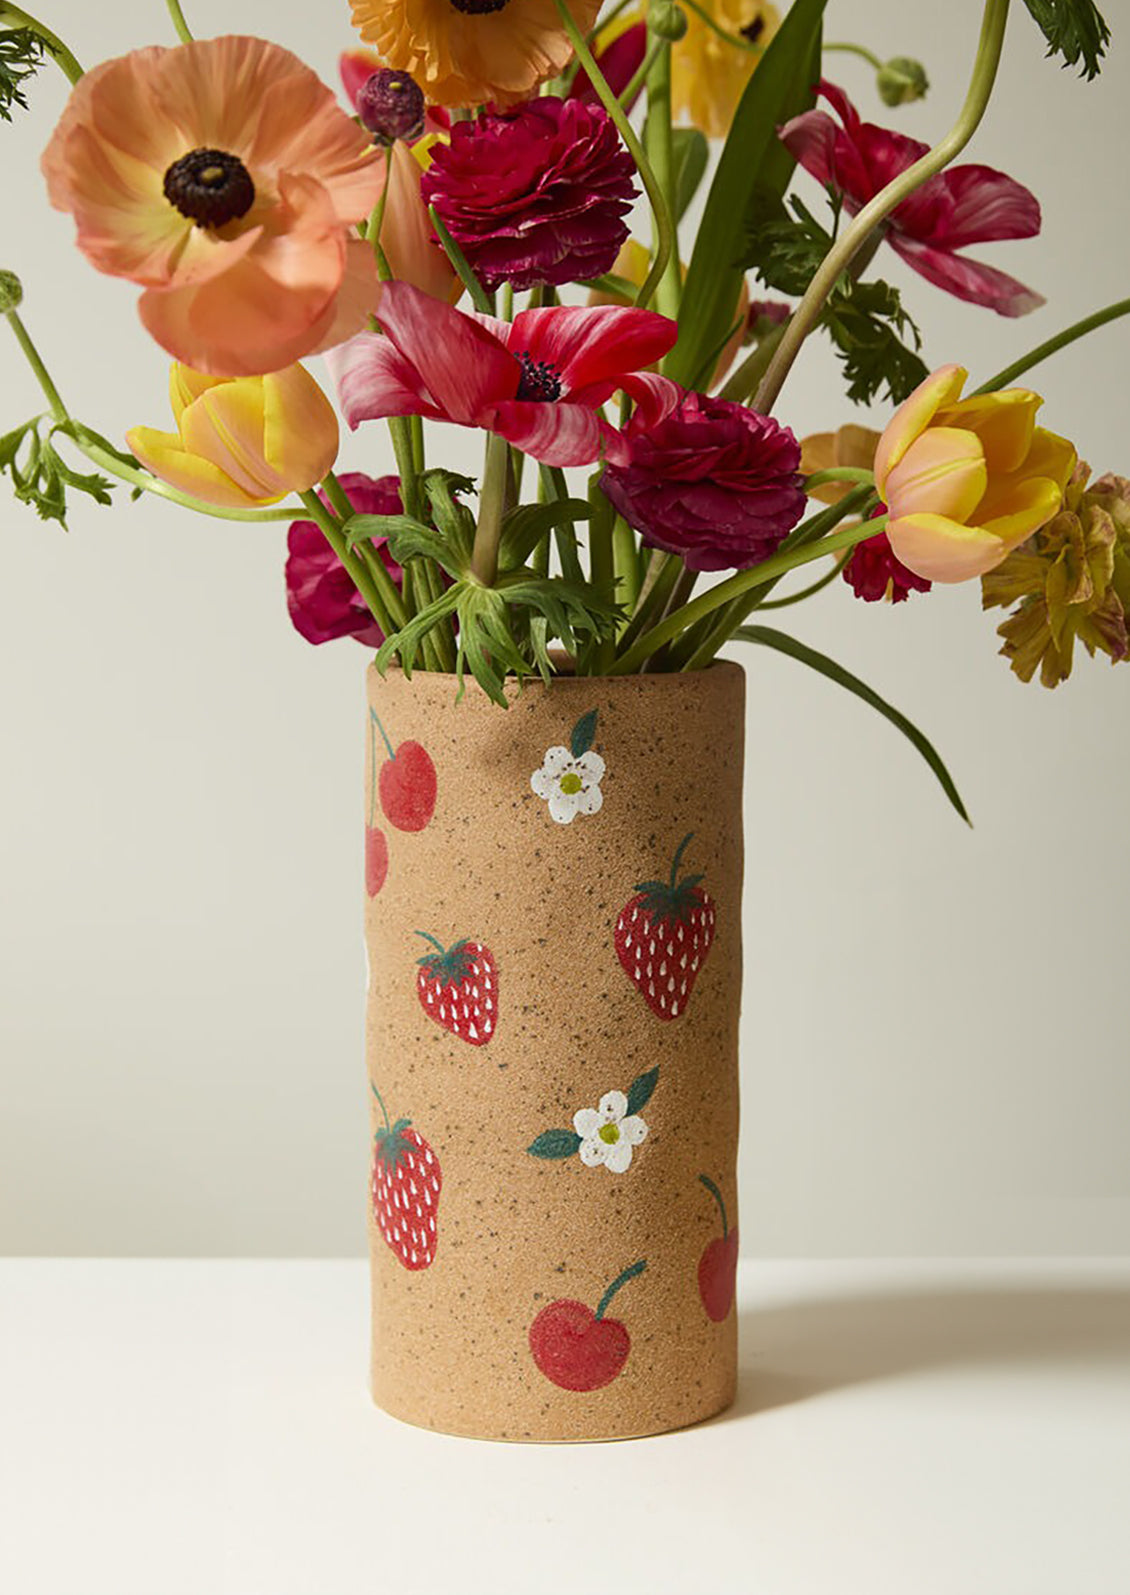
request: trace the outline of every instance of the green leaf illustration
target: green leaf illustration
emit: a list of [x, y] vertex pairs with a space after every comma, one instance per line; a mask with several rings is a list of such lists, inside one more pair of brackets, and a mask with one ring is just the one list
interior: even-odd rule
[[584, 754], [589, 751], [593, 744], [598, 716], [597, 708], [588, 712], [578, 720], [571, 734], [571, 751], [575, 760]]
[[651, 1070], [641, 1074], [632, 1082], [627, 1095], [627, 1114], [631, 1115], [638, 1114], [649, 1102], [657, 1085], [659, 1070], [658, 1066]]
[[547, 1160], [561, 1160], [576, 1155], [581, 1145], [581, 1138], [572, 1130], [552, 1129], [542, 1132], [527, 1149], [530, 1155]]

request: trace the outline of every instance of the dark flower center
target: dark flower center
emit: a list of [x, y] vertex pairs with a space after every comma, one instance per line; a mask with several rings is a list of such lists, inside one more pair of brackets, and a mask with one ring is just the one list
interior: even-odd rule
[[753, 20], [740, 30], [741, 35], [751, 43], [757, 43], [765, 29], [765, 19], [759, 13]]
[[484, 15], [494, 13], [504, 9], [509, 0], [450, 0], [451, 6], [464, 15]]
[[238, 157], [224, 151], [208, 148], [197, 148], [175, 161], [165, 173], [163, 187], [164, 195], [180, 213], [202, 227], [217, 228], [246, 214], [255, 202], [255, 188], [248, 171]]
[[562, 392], [561, 374], [547, 361], [535, 361], [528, 351], [522, 351], [516, 355], [521, 365], [521, 376], [516, 396], [520, 400], [540, 402], [552, 402], [560, 399]]

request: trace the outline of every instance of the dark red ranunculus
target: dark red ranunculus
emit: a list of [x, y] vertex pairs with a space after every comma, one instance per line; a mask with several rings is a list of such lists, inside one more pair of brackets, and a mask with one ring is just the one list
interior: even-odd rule
[[[296, 629], [309, 643], [318, 644], [349, 635], [368, 647], [377, 648], [385, 638], [319, 527], [313, 521], [297, 520], [290, 525], [287, 539], [288, 553], [285, 572], [288, 611]], [[379, 515], [401, 514], [399, 479], [392, 475], [374, 479], [363, 473], [344, 473], [339, 480], [357, 513]], [[393, 560], [382, 538], [372, 540], [394, 581], [400, 585], [402, 570]]]
[[[905, 601], [911, 592], [926, 592], [931, 590], [932, 582], [910, 571], [895, 555], [884, 529], [870, 538], [856, 545], [842, 572], [843, 577], [859, 598], [867, 602], [876, 602], [888, 599], [895, 603]], [[886, 511], [881, 506], [874, 511], [875, 516]]]
[[635, 200], [634, 165], [604, 109], [583, 102], [544, 96], [502, 112], [490, 112], [452, 125], [449, 143], [437, 142], [431, 149], [432, 161], [420, 184], [425, 204], [433, 205], [484, 287], [491, 292], [506, 281], [519, 291], [537, 285], [589, 280], [610, 271], [629, 230], [624, 218]]
[[648, 543], [681, 556], [688, 568], [698, 571], [749, 568], [772, 554], [804, 513], [806, 499], [799, 470], [800, 447], [792, 432], [771, 419], [736, 403], [676, 389], [662, 417], [637, 411], [625, 432], [632, 456], [626, 465], [607, 465], [601, 485], [612, 504]]

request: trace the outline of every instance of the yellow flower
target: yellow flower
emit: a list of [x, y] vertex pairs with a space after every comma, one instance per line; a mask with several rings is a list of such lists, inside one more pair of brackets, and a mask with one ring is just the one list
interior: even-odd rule
[[127, 433], [127, 443], [140, 462], [156, 476], [187, 493], [223, 507], [249, 508], [274, 503], [289, 493], [308, 490], [325, 477], [337, 457], [339, 434], [336, 413], [312, 377], [298, 364], [267, 376], [232, 379], [209, 377], [177, 362], [170, 371], [170, 399], [178, 432], [168, 433], [137, 426]]
[[967, 371], [951, 364], [932, 373], [896, 411], [880, 439], [875, 458], [875, 487], [889, 510], [888, 537], [898, 559], [914, 573], [932, 581], [955, 583], [985, 574], [1058, 513], [1076, 462], [1075, 448], [1065, 439], [1034, 424], [1042, 400], [1037, 394], [1017, 388], [960, 400]]
[[[488, 101], [507, 106], [527, 98], [539, 84], [560, 73], [574, 54], [554, 0], [352, 0], [352, 19], [363, 40], [374, 45], [388, 67], [411, 73], [430, 103], [450, 107], [476, 106]], [[587, 34], [595, 21], [602, 0], [571, 0], [570, 9], [580, 31]]]
[[723, 138], [728, 132], [740, 97], [780, 23], [779, 11], [766, 0], [702, 0], [703, 9], [728, 33], [746, 38], [756, 49], [745, 50], [721, 37], [693, 10], [686, 8], [687, 32], [672, 48], [672, 107], [676, 119], [688, 121], [710, 138]]
[[[801, 443], [801, 472], [807, 476], [838, 467], [845, 467], [872, 470], [880, 435], [869, 428], [849, 423], [842, 426], [834, 433], [823, 433], [806, 436]], [[830, 505], [836, 504], [853, 490], [853, 483], [846, 482], [827, 482], [812, 491], [810, 496]]]

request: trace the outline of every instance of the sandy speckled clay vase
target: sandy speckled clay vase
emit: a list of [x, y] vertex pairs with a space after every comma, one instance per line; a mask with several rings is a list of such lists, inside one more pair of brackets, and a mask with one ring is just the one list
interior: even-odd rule
[[384, 1410], [416, 1424], [461, 1435], [525, 1441], [576, 1441], [649, 1435], [705, 1419], [729, 1405], [735, 1391], [737, 1213], [738, 1029], [741, 964], [743, 673], [728, 662], [694, 674], [560, 679], [515, 690], [504, 712], [471, 681], [460, 701], [451, 676], [369, 672], [366, 911], [370, 980], [367, 1034], [373, 1138], [370, 1208], [373, 1314], [372, 1395]]

